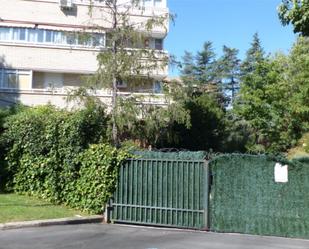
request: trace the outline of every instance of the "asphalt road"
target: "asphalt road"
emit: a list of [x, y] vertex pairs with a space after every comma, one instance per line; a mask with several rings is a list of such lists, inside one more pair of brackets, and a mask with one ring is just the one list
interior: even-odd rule
[[164, 229], [158, 229], [138, 227], [132, 227], [116, 225], [90, 224], [92, 225], [78, 225], [45, 227], [0, 231], [0, 248], [3, 249], [198, 249], [258, 249], [309, 249], [309, 241], [303, 240], [268, 237], [240, 235], [234, 234], [221, 234], [201, 232], [184, 231]]

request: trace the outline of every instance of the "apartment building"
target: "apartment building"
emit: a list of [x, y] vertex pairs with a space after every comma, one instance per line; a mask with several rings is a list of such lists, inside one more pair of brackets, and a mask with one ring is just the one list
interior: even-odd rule
[[[110, 23], [106, 18], [106, 12], [104, 12], [104, 1], [94, 0], [90, 17], [89, 10], [90, 0], [0, 0], [0, 106], [10, 105], [19, 101], [29, 106], [50, 103], [63, 108], [66, 104], [66, 97], [68, 90], [82, 85], [85, 76], [93, 74], [98, 69], [97, 57], [98, 53], [106, 48], [108, 39], [104, 27], [108, 30]], [[148, 101], [152, 104], [164, 105], [164, 101], [161, 97], [161, 81], [167, 76], [168, 70], [167, 66], [163, 69], [158, 70], [152, 74], [153, 80], [140, 86], [131, 87], [126, 84], [119, 85], [120, 94], [128, 95], [134, 92], [145, 96], [149, 95]], [[141, 0], [140, 5], [144, 8], [131, 9], [130, 18], [137, 23], [142, 23], [154, 15], [163, 15], [168, 13], [166, 0]], [[144, 43], [150, 48], [157, 50], [164, 51], [164, 39], [167, 32], [168, 24], [167, 20], [165, 27], [156, 27]], [[106, 104], [110, 103], [111, 94], [107, 88], [96, 93]], [[90, 35], [86, 40], [82, 38], [81, 31]], [[95, 25], [103, 28], [95, 31], [91, 28]], [[128, 3], [128, 0], [117, 0], [121, 2]]]

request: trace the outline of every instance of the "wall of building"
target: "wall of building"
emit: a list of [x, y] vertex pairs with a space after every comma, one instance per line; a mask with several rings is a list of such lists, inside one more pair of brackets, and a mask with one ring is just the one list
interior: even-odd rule
[[[57, 72], [78, 73], [82, 73], [86, 74], [93, 73], [97, 70], [98, 66], [97, 59], [98, 50], [77, 48], [67, 48], [42, 46], [38, 46], [27, 44], [14, 44], [13, 47], [11, 43], [6, 43], [0, 42], [0, 56], [2, 63], [6, 68], [23, 69], [31, 69], [37, 71], [50, 71]], [[167, 65], [163, 68], [158, 67], [152, 74], [161, 77], [166, 76], [168, 72], [168, 68]], [[161, 52], [163, 57], [167, 55]]]
[[[61, 10], [57, 0], [0, 0], [0, 6], [6, 6], [1, 8], [0, 9], [0, 15], [2, 20], [0, 23], [3, 26], [5, 22], [18, 21], [24, 24], [37, 24], [37, 28], [51, 26], [49, 27], [56, 26], [60, 29], [64, 29], [81, 28], [93, 25], [94, 24], [102, 26], [100, 27], [110, 28], [111, 23], [107, 20], [111, 20], [108, 9], [102, 4], [95, 3], [92, 9], [92, 18], [90, 18], [89, 11], [89, 1], [74, 1], [77, 3], [74, 9], [69, 11]], [[160, 15], [165, 15], [169, 12], [167, 8], [148, 8], [144, 10], [135, 9], [131, 11], [131, 23], [145, 23], [153, 14]], [[153, 32], [159, 36], [165, 36], [166, 32], [168, 29], [168, 22], [167, 20], [165, 27], [156, 27]]]
[[[98, 69], [97, 56], [100, 50], [93, 47], [72, 47], [61, 45], [36, 44], [25, 41], [16, 41], [2, 40], [0, 43], [0, 68], [24, 70], [28, 72], [27, 81], [22, 77], [19, 81], [21, 86], [16, 87], [10, 91], [3, 89], [0, 92], [0, 103], [13, 103], [19, 101], [27, 105], [32, 105], [45, 104], [49, 102], [61, 107], [65, 106], [65, 93], [53, 92], [48, 91], [49, 82], [52, 82], [56, 88], [64, 87], [77, 86], [81, 84], [81, 75], [93, 74]], [[107, 31], [110, 26], [110, 17], [105, 7], [101, 4], [95, 3], [92, 14], [92, 19], [89, 15], [89, 0], [74, 0], [77, 4], [71, 11], [63, 10], [59, 7], [58, 0], [0, 0], [0, 27], [17, 27], [34, 28], [47, 30], [72, 31], [76, 31], [85, 30], [89, 32], [93, 31], [90, 27], [94, 24], [99, 25]], [[131, 17], [130, 21], [135, 24], [144, 23], [154, 15], [167, 15], [166, 0], [162, 0], [160, 8], [147, 7], [143, 10], [139, 9], [130, 10]], [[148, 83], [140, 86], [131, 86], [121, 89], [121, 92], [149, 92], [153, 87], [152, 83]], [[150, 37], [163, 39], [168, 31], [168, 20], [165, 27], [156, 27]], [[169, 71], [167, 65], [154, 71], [150, 75], [159, 80], [165, 77]], [[109, 103], [111, 99], [111, 94], [104, 94], [100, 97], [104, 102]], [[158, 104], [156, 98], [152, 100], [151, 97], [147, 97], [147, 102], [153, 101]], [[160, 51], [157, 56], [167, 56], [166, 52]], [[31, 91], [31, 85], [33, 89], [42, 89], [38, 91]], [[143, 28], [139, 25], [135, 26], [142, 30]], [[118, 0], [121, 2], [129, 2], [126, 0]], [[157, 2], [152, 0], [153, 5]]]
[[[45, 72], [33, 72], [33, 77], [32, 88], [35, 89], [41, 89], [51, 87], [59, 88], [60, 87], [77, 87], [82, 85], [83, 79], [83, 75], [79, 74], [70, 74], [66, 73], [62, 74]], [[52, 76], [55, 75], [54, 77]]]
[[98, 66], [96, 58], [98, 51], [90, 51], [86, 49], [54, 48], [43, 47], [39, 47], [23, 44], [25, 45], [13, 44], [15, 45], [9, 44], [0, 43], [0, 59], [2, 56], [3, 63], [7, 68], [30, 69], [38, 71], [72, 72], [85, 73], [94, 73]]

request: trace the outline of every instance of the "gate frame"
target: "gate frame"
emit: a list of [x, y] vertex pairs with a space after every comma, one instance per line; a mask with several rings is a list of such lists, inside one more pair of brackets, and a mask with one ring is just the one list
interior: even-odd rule
[[[200, 209], [205, 211], [204, 212], [204, 227], [199, 229], [197, 228], [189, 228], [179, 227], [171, 225], [170, 226], [162, 224], [142, 223], [137, 223], [113, 220], [112, 217], [112, 213], [114, 209], [113, 204], [113, 196], [109, 199], [107, 205], [106, 203], [104, 214], [105, 222], [115, 224], [113, 223], [126, 224], [131, 224], [143, 226], [147, 226], [164, 227], [168, 228], [185, 229], [195, 230], [206, 231], [210, 231], [209, 220], [210, 220], [209, 215], [209, 205], [210, 184], [210, 179], [209, 160], [203, 159], [198, 160], [200, 159], [195, 160], [195, 159], [190, 160], [186, 159], [185, 160], [179, 159], [177, 160], [182, 161], [204, 162], [203, 168], [205, 173], [205, 180], [204, 178], [205, 183], [203, 187], [204, 189], [204, 209]], [[147, 160], [159, 160], [161, 159], [144, 158]], [[165, 160], [170, 160], [177, 161], [175, 159], [167, 159]], [[127, 161], [126, 160], [122, 166], [121, 164], [121, 167], [127, 163]], [[135, 159], [133, 158], [128, 160], [131, 161]], [[138, 160], [143, 160], [143, 158], [139, 158]]]

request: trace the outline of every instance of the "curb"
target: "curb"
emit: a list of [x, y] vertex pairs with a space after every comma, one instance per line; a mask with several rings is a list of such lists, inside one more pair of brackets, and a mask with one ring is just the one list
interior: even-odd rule
[[104, 219], [104, 216], [100, 215], [95, 215], [97, 216], [81, 217], [68, 218], [54, 219], [44, 220], [26, 221], [20, 222], [0, 223], [0, 230], [19, 229], [23, 228], [40, 227], [50, 226], [63, 225], [83, 224], [92, 223], [103, 223]]

